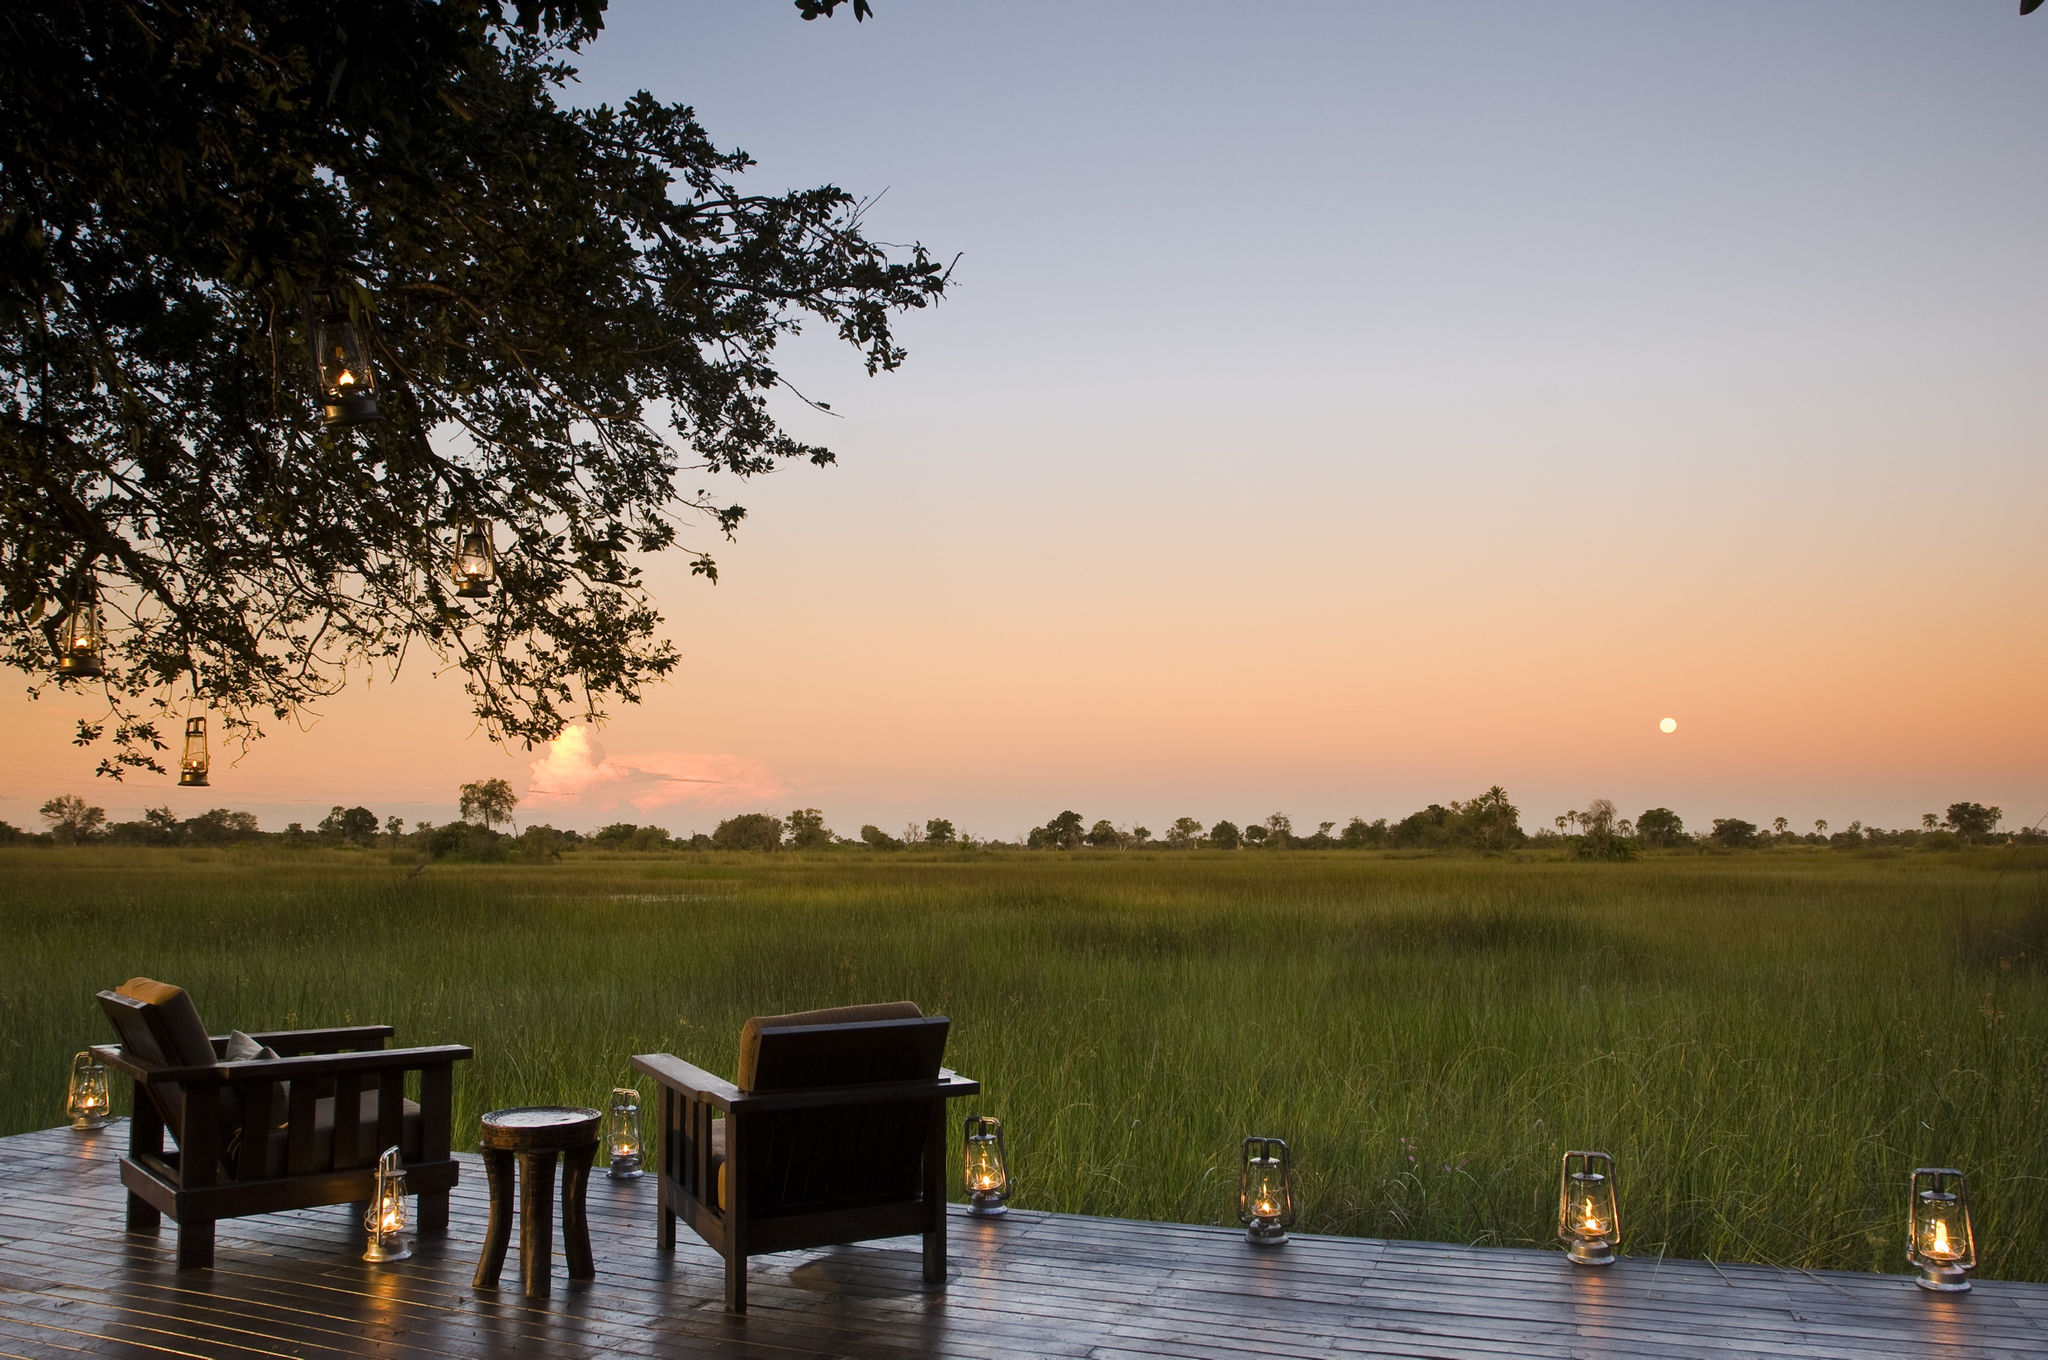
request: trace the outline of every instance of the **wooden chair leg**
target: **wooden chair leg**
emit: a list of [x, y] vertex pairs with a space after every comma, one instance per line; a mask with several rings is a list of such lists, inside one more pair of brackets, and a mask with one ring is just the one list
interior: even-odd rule
[[725, 1257], [725, 1307], [729, 1313], [744, 1314], [746, 1310], [746, 1257], [734, 1250]]
[[211, 1219], [179, 1222], [177, 1229], [176, 1268], [180, 1270], [211, 1268], [214, 1262], [215, 1224]]
[[145, 1200], [131, 1192], [126, 1195], [125, 1231], [155, 1234], [161, 1230], [161, 1212]]
[[522, 1289], [527, 1298], [544, 1298], [551, 1294], [551, 1262], [553, 1239], [553, 1201], [557, 1151], [517, 1153], [520, 1165], [521, 1265]]
[[660, 1251], [674, 1252], [676, 1239], [676, 1217], [671, 1204], [667, 1181], [664, 1177], [659, 1180], [657, 1188], [657, 1246]]
[[587, 1221], [586, 1198], [587, 1184], [596, 1149], [596, 1143], [565, 1149], [563, 1153], [562, 1214], [563, 1241], [569, 1279], [588, 1280], [596, 1277]]
[[946, 1231], [943, 1221], [939, 1227], [922, 1235], [923, 1280], [930, 1284], [943, 1285], [946, 1279], [947, 1262]]
[[514, 1153], [486, 1148], [482, 1152], [489, 1193], [489, 1214], [484, 1248], [473, 1282], [475, 1288], [494, 1288], [498, 1284], [510, 1238], [513, 1207]]
[[450, 1217], [450, 1194], [446, 1191], [420, 1193], [417, 1198], [417, 1231], [438, 1233], [446, 1231]]

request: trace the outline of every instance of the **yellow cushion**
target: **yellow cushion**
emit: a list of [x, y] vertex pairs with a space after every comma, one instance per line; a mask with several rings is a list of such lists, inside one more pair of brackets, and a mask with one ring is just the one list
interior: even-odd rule
[[138, 976], [130, 979], [115, 989], [116, 993], [147, 1004], [160, 1005], [182, 994], [184, 990], [177, 986]]
[[722, 1211], [727, 1207], [728, 1195], [728, 1186], [726, 1155], [726, 1125], [723, 1118], [712, 1121], [712, 1161], [715, 1171], [716, 1207]]

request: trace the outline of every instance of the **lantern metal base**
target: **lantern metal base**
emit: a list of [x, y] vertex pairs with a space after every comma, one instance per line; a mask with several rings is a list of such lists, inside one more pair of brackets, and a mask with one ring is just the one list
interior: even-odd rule
[[607, 1173], [608, 1178], [615, 1180], [629, 1180], [643, 1177], [644, 1171], [640, 1156], [636, 1154], [631, 1156], [615, 1156], [611, 1158]]
[[104, 672], [100, 662], [94, 656], [66, 654], [58, 659], [55, 666], [55, 672], [59, 677], [80, 678], [97, 678], [103, 676]]
[[970, 1192], [968, 1212], [971, 1216], [984, 1217], [998, 1217], [1007, 1214], [1006, 1193], [999, 1193]]
[[409, 1259], [412, 1255], [410, 1234], [399, 1233], [387, 1246], [382, 1235], [370, 1235], [361, 1259], [367, 1262], [387, 1262]]
[[1960, 1266], [1927, 1264], [1921, 1266], [1919, 1277], [1914, 1281], [1920, 1288], [1936, 1292], [1966, 1292], [1972, 1289], [1966, 1268]]
[[95, 1114], [75, 1116], [71, 1119], [70, 1128], [79, 1131], [86, 1131], [95, 1130], [105, 1127], [108, 1122], [107, 1116]]
[[1604, 1238], [1589, 1239], [1574, 1239], [1566, 1255], [1572, 1263], [1585, 1266], [1607, 1266], [1613, 1264], [1617, 1256], [1614, 1244]]
[[375, 422], [382, 419], [374, 394], [351, 394], [331, 399], [323, 408], [323, 424], [328, 428], [344, 427]]
[[181, 772], [178, 782], [180, 786], [189, 787], [208, 787], [208, 781], [207, 772], [186, 770]]
[[491, 593], [488, 583], [477, 582], [462, 585], [455, 593], [457, 598], [474, 599], [482, 599], [489, 598]]
[[1288, 1239], [1285, 1226], [1276, 1222], [1256, 1221], [1245, 1228], [1245, 1240], [1250, 1244], [1264, 1246], [1284, 1245]]

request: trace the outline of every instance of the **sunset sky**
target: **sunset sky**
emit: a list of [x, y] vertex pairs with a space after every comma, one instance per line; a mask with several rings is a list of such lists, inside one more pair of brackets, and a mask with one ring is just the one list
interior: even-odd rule
[[27, 827], [52, 793], [80, 792], [121, 820], [151, 805], [252, 809], [269, 830], [343, 804], [443, 822], [462, 781], [502, 775], [524, 795], [519, 819], [587, 829], [619, 819], [704, 831], [732, 812], [817, 806], [840, 833], [943, 815], [974, 834], [1008, 838], [1066, 808], [1159, 832], [1174, 818], [1369, 820], [1504, 784], [1532, 827], [1598, 796], [1684, 815], [1908, 825], [1960, 798], [2001, 804], [2011, 825], [2048, 815], [2048, 14], [2021, 20], [2015, 1], [1442, 4], [875, 0], [876, 18], [802, 23], [788, 5], [618, 0], [569, 100], [617, 102], [640, 88], [694, 106], [716, 142], [751, 152], [760, 191], [832, 182], [879, 199], [871, 233], [961, 257], [956, 296], [903, 322], [907, 368], [869, 381], [853, 352], [818, 335], [789, 348], [787, 375], [838, 418], [786, 405], [792, 432], [833, 445], [838, 467], [793, 466], [732, 492], [752, 511], [713, 588], [662, 561], [649, 578], [686, 664], [642, 702], [543, 751], [498, 750], [473, 730], [458, 681], [421, 666], [334, 699], [303, 732], [284, 725], [197, 791], [151, 775], [109, 784], [67, 740], [83, 700], [0, 695], [16, 754], [0, 781], [0, 818]]

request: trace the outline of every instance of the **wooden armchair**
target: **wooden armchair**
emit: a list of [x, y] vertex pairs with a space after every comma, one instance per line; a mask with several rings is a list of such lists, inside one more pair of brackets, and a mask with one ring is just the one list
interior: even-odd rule
[[635, 1056], [633, 1066], [657, 1080], [658, 1245], [673, 1251], [678, 1217], [725, 1258], [726, 1309], [746, 1311], [746, 1260], [750, 1255], [921, 1233], [924, 1279], [938, 1285], [945, 1279], [947, 1100], [979, 1092], [979, 1084], [940, 1067], [949, 1020], [923, 1016], [909, 1001], [750, 1019], [742, 1031], [736, 1084], [666, 1053]]
[[[133, 1099], [129, 1151], [121, 1160], [128, 1230], [155, 1232], [166, 1214], [178, 1225], [177, 1269], [212, 1266], [217, 1219], [371, 1200], [376, 1161], [384, 1148], [400, 1147], [409, 1191], [418, 1192], [417, 1225], [422, 1232], [444, 1230], [458, 1167], [451, 1153], [452, 1064], [473, 1054], [461, 1045], [386, 1050], [390, 1025], [248, 1035], [278, 1056], [226, 1062], [229, 1040], [209, 1035], [188, 995], [181, 988], [138, 978], [96, 996], [123, 1042], [93, 1049], [101, 1062], [131, 1078]], [[419, 1103], [405, 1098], [407, 1074], [419, 1073]], [[166, 1131], [177, 1149], [165, 1149]]]

